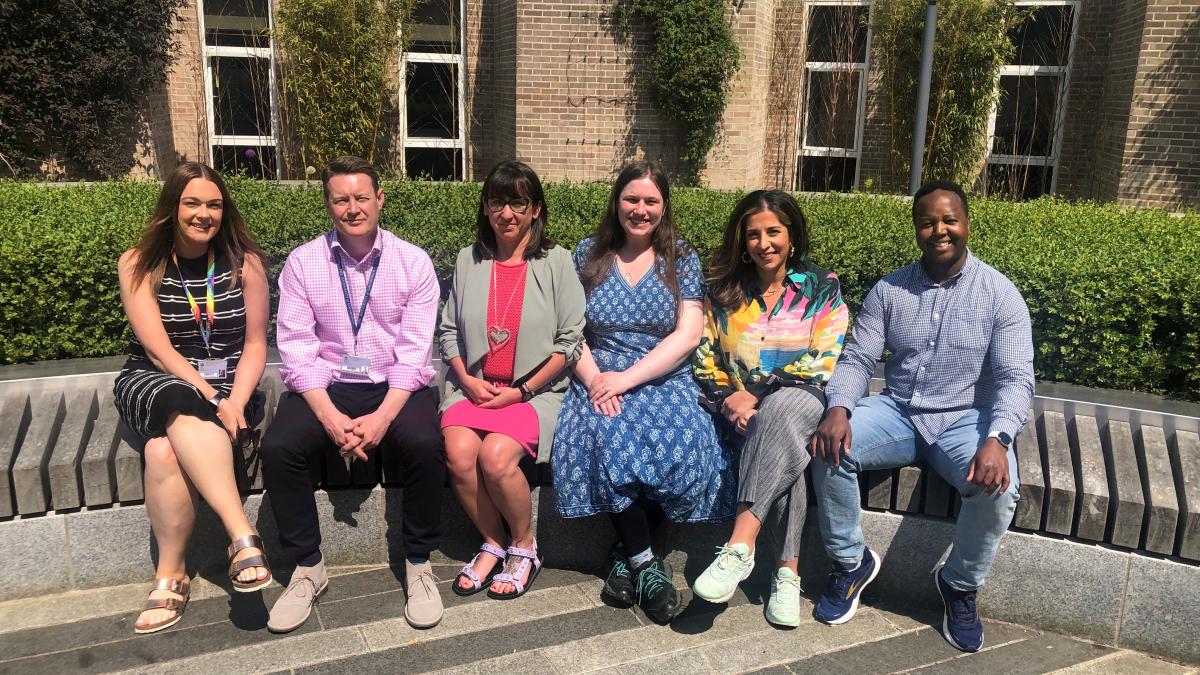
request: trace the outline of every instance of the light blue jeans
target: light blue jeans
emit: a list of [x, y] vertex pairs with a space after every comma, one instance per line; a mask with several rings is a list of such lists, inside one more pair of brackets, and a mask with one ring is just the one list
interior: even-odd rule
[[966, 482], [970, 463], [989, 432], [990, 411], [970, 410], [938, 437], [934, 444], [925, 444], [900, 406], [887, 395], [874, 395], [861, 400], [851, 415], [852, 441], [849, 455], [843, 457], [839, 466], [829, 466], [819, 459], [813, 461], [813, 481], [818, 507], [818, 520], [827, 555], [837, 562], [855, 564], [863, 556], [864, 540], [860, 524], [860, 496], [858, 473], [865, 471], [910, 465], [921, 459], [960, 493], [962, 501], [952, 548], [943, 572], [946, 582], [955, 589], [965, 591], [977, 589], [982, 585], [994, 559], [1001, 538], [1009, 526], [1019, 497], [1016, 460], [1011, 447], [1007, 454], [1011, 484], [1003, 494], [985, 495], [981, 487]]

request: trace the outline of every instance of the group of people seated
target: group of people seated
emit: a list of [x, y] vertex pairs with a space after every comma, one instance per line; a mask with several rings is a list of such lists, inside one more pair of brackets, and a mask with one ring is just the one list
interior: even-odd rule
[[[444, 614], [429, 555], [439, 547], [441, 495], [447, 481], [481, 537], [480, 550], [449, 585], [453, 593], [508, 600], [530, 591], [542, 566], [522, 459], [551, 464], [555, 507], [565, 519], [606, 513], [618, 536], [608, 555], [602, 596], [610, 605], [639, 606], [651, 620], [667, 624], [682, 608], [670, 566], [653, 544], [662, 523], [733, 523], [728, 540], [692, 586], [696, 597], [726, 603], [754, 568], [757, 537], [765, 525], [777, 562], [764, 615], [775, 626], [797, 626], [801, 622], [800, 541], [806, 517], [809, 464], [821, 536], [833, 569], [812, 614], [829, 625], [847, 622], [882, 564], [860, 530], [859, 472], [924, 462], [956, 488], [963, 499], [953, 546], [933, 582], [944, 603], [943, 635], [960, 650], [979, 650], [984, 633], [974, 604], [1019, 498], [1012, 440], [1024, 423], [1034, 387], [1029, 310], [1012, 282], [970, 253], [968, 199], [955, 183], [932, 182], [916, 193], [911, 210], [921, 259], [885, 277], [869, 292], [846, 345], [849, 316], [836, 275], [811, 260], [808, 222], [794, 198], [780, 190], [756, 190], [739, 201], [707, 266], [676, 232], [668, 177], [651, 161], [634, 161], [619, 172], [599, 225], [572, 253], [548, 237], [549, 210], [537, 173], [519, 161], [493, 167], [481, 187], [473, 244], [460, 251], [439, 320], [440, 284], [428, 254], [379, 226], [385, 196], [376, 169], [360, 158], [340, 157], [321, 174], [331, 230], [291, 251], [278, 280], [277, 341], [285, 392], [259, 446], [266, 493], [293, 574], [269, 614], [268, 629], [281, 633], [300, 628], [329, 584], [308, 463], [335, 452], [352, 463], [382, 452], [401, 474], [406, 620], [415, 627], [434, 627]], [[156, 582], [134, 628], [139, 634], [162, 630], [181, 620], [190, 594], [185, 552], [200, 495], [220, 519], [228, 535], [229, 578], [234, 591], [255, 592], [273, 581], [262, 541], [243, 513], [232, 458], [264, 418], [264, 397], [255, 390], [265, 366], [270, 305], [265, 259], [216, 171], [189, 161], [167, 179], [141, 239], [119, 262], [121, 297], [134, 335], [128, 361], [115, 382], [115, 401], [126, 425], [145, 439], [146, 506], [158, 551]], [[878, 360], [887, 353], [885, 391], [863, 397]], [[446, 378], [440, 395], [432, 388], [435, 335]]]

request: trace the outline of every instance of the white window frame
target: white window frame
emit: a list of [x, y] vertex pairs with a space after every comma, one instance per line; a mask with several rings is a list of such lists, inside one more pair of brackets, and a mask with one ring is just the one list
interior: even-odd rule
[[[1044, 65], [1003, 65], [995, 82], [997, 97], [989, 117], [987, 137], [987, 151], [986, 164], [1034, 166], [1051, 166], [1052, 173], [1048, 194], [1056, 194], [1059, 175], [1059, 162], [1061, 158], [1062, 143], [1071, 73], [1075, 54], [1081, 6], [1080, 0], [1019, 0], [1014, 4], [1018, 7], [1068, 6], [1072, 8], [1071, 23], [1067, 62], [1062, 66]], [[1059, 81], [1054, 124], [1049, 155], [1032, 155], [999, 153], [993, 152], [996, 122], [999, 106], [1000, 78], [1006, 76], [1029, 77], [1057, 77]], [[987, 171], [986, 166], [983, 181], [987, 183]], [[989, 185], [988, 194], [992, 193]]]
[[[456, 53], [416, 52], [401, 52], [399, 60], [399, 74], [398, 101], [400, 113], [401, 158], [402, 170], [407, 174], [407, 148], [456, 149], [460, 151], [458, 168], [460, 180], [467, 180], [466, 133], [465, 97], [466, 0], [456, 0], [459, 12], [459, 44]], [[458, 134], [456, 138], [441, 138], [408, 136], [407, 77], [409, 63], [448, 64], [454, 66], [456, 85], [455, 117]]]
[[[207, 128], [209, 132], [208, 161], [210, 166], [216, 166], [215, 146], [269, 146], [275, 148], [275, 176], [280, 178], [282, 169], [278, 135], [280, 121], [276, 78], [275, 74], [276, 64], [272, 36], [267, 47], [210, 46], [207, 42], [207, 22], [204, 0], [197, 0], [197, 10], [204, 68], [204, 88], [206, 103]], [[216, 57], [268, 58], [268, 89], [272, 134], [267, 136], [222, 134], [216, 133], [212, 59]], [[240, 17], [222, 17], [220, 23], [225, 27], [237, 27], [242, 22]], [[273, 14], [274, 2], [267, 2], [267, 17], [269, 30], [273, 33]]]
[[[805, 22], [804, 41], [808, 41], [808, 31], [811, 27], [812, 8], [824, 6], [831, 7], [868, 7], [868, 19], [864, 58], [864, 62], [823, 62], [805, 61], [804, 66], [804, 105], [800, 127], [799, 148], [795, 161], [796, 169], [804, 157], [821, 157], [852, 158], [856, 159], [853, 181], [850, 189], [858, 188], [862, 164], [862, 142], [864, 130], [866, 101], [866, 86], [873, 37], [870, 25], [870, 13], [872, 9], [870, 0], [812, 0], [805, 5]], [[853, 148], [843, 148], [807, 145], [811, 89], [811, 77], [813, 72], [852, 72], [856, 72], [858, 76], [858, 87]], [[797, 191], [802, 190], [802, 173], [796, 170], [793, 183]]]

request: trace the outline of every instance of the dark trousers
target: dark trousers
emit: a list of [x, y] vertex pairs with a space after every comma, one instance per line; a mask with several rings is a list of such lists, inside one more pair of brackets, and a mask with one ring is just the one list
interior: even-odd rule
[[[285, 551], [294, 556], [302, 556], [317, 550], [321, 542], [318, 515], [308, 465], [310, 458], [319, 453], [337, 453], [338, 449], [302, 395], [288, 392], [282, 398], [274, 418], [262, 442], [261, 450], [265, 486]], [[407, 555], [426, 555], [438, 547], [440, 536], [440, 509], [445, 478], [445, 460], [434, 389], [427, 388], [413, 393], [387, 430], [379, 446], [367, 452], [381, 452], [395, 455], [403, 475], [402, 520], [403, 544]], [[351, 418], [371, 413], [381, 404], [388, 391], [387, 384], [356, 384], [334, 383], [326, 390], [337, 409]]]

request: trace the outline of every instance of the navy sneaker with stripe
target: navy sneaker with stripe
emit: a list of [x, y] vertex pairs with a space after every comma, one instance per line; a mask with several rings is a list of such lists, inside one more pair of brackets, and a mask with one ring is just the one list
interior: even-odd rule
[[983, 626], [978, 616], [976, 605], [976, 591], [959, 591], [949, 585], [941, 575], [942, 567], [938, 567], [935, 572], [936, 584], [944, 606], [942, 631], [945, 638], [951, 645], [964, 652], [976, 652], [982, 647], [984, 638]]
[[845, 623], [853, 617], [857, 609], [862, 592], [877, 576], [880, 566], [878, 556], [868, 548], [864, 547], [862, 559], [857, 566], [852, 567], [843, 563], [834, 563], [826, 589], [813, 610], [814, 618], [823, 623], [834, 625]]

